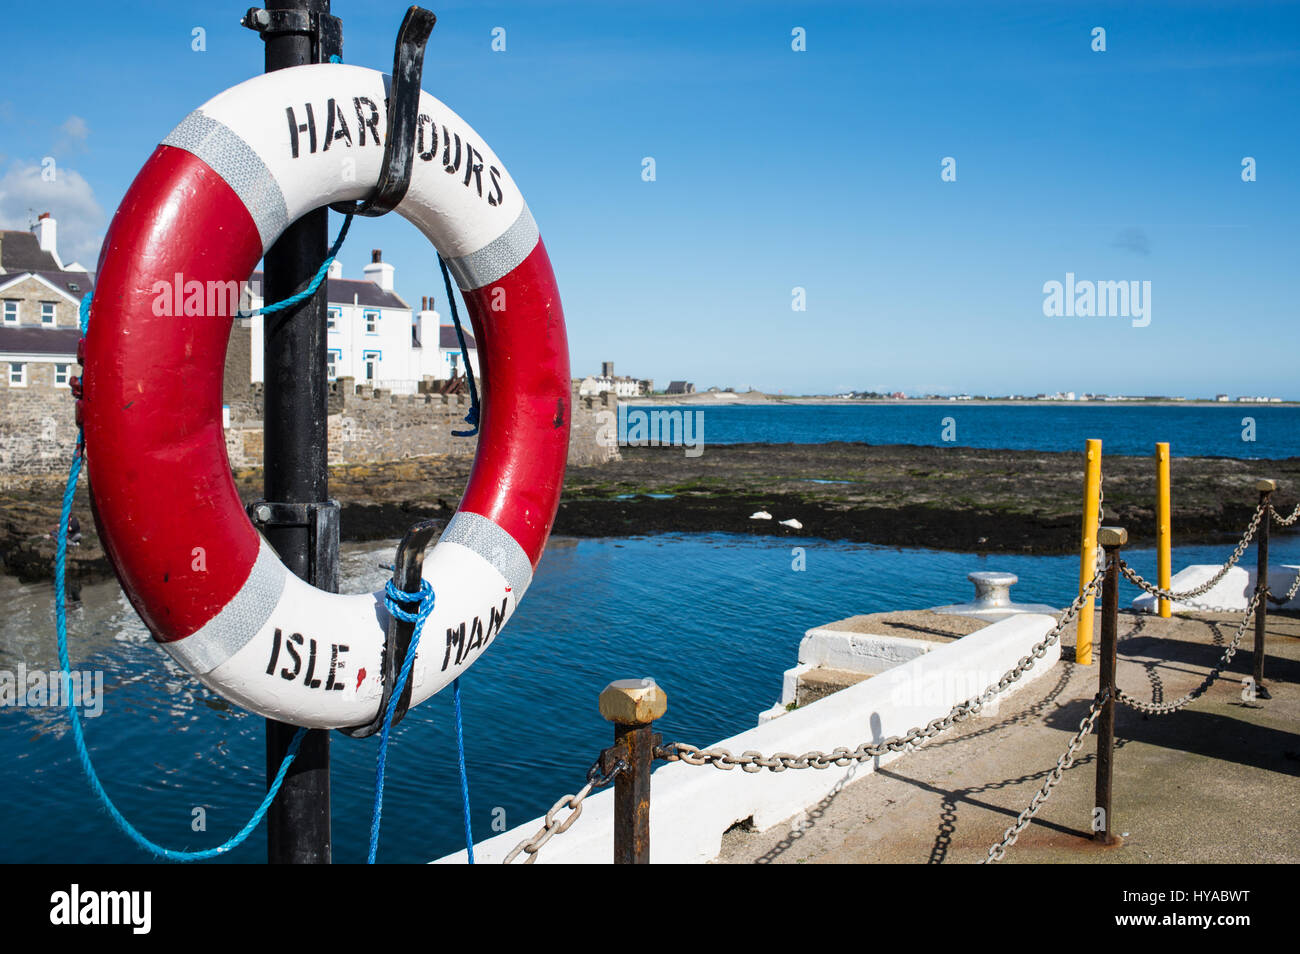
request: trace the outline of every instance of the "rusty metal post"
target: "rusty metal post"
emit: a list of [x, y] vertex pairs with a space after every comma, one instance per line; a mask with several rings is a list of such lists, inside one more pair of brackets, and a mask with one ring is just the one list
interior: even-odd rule
[[660, 739], [653, 733], [653, 722], [666, 713], [667, 695], [652, 679], [628, 679], [611, 682], [599, 695], [599, 710], [602, 717], [615, 725], [615, 749], [628, 767], [615, 779], [614, 863], [619, 864], [648, 864], [650, 847], [650, 784], [654, 750]]
[[1109, 845], [1120, 844], [1121, 838], [1115, 834], [1112, 813], [1112, 796], [1116, 665], [1117, 659], [1118, 595], [1120, 549], [1127, 541], [1127, 530], [1117, 527], [1101, 527], [1098, 533], [1098, 542], [1106, 551], [1106, 565], [1102, 601], [1101, 648], [1099, 664], [1099, 691], [1107, 694], [1097, 724], [1097, 762], [1095, 812], [1093, 822], [1094, 840]]
[[1257, 586], [1258, 601], [1255, 612], [1254, 670], [1253, 675], [1256, 698], [1270, 699], [1270, 695], [1264, 685], [1263, 676], [1268, 599], [1269, 543], [1271, 520], [1270, 506], [1272, 493], [1276, 490], [1276, 481], [1268, 479], [1257, 481], [1260, 505], [1264, 510], [1258, 531], [1257, 550]]

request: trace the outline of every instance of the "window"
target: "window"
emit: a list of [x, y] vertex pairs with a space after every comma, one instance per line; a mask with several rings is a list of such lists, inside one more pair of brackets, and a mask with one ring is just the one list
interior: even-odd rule
[[56, 386], [65, 387], [69, 385], [69, 364], [55, 364], [54, 369], [54, 382]]
[[377, 333], [377, 326], [380, 316], [379, 311], [367, 310], [364, 313], [365, 329], [366, 333], [371, 334]]
[[337, 364], [341, 357], [341, 352], [332, 350], [328, 352], [327, 361], [327, 374], [328, 380], [336, 380], [337, 376]]
[[41, 310], [40, 314], [42, 326], [53, 326], [56, 322], [56, 302], [42, 301], [40, 304]]
[[10, 387], [26, 387], [27, 383], [26, 376], [26, 364], [12, 361], [9, 365], [9, 374], [8, 379]]
[[458, 366], [460, 355], [456, 352], [449, 352], [448, 355], [451, 377], [456, 377], [458, 373]]
[[341, 319], [341, 309], [332, 307], [327, 310], [327, 329], [332, 330], [336, 329]]
[[3, 322], [8, 325], [17, 324], [19, 320], [20, 303], [18, 300], [6, 299], [3, 303]]
[[365, 379], [368, 381], [373, 381], [377, 379], [377, 369], [380, 358], [380, 352], [365, 352], [363, 356], [365, 371]]

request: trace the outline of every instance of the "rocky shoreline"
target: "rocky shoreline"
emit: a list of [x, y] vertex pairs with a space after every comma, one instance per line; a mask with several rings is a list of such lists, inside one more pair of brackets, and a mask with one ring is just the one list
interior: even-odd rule
[[[845, 443], [715, 445], [697, 458], [686, 458], [680, 447], [624, 448], [621, 462], [569, 469], [554, 533], [578, 537], [625, 536], [661, 533], [720, 532], [817, 538], [990, 553], [1056, 554], [1073, 552], [1078, 544], [1083, 454]], [[451, 517], [472, 463], [466, 458], [426, 457], [381, 463], [341, 465], [331, 469], [331, 493], [341, 504], [344, 540], [392, 539], [418, 519]], [[1172, 463], [1174, 544], [1229, 542], [1240, 535], [1258, 500], [1253, 485], [1262, 476], [1279, 480], [1278, 509], [1293, 507], [1300, 485], [1300, 460], [1240, 460], [1228, 458], [1175, 458]], [[5, 572], [26, 581], [51, 578], [62, 481], [39, 478], [19, 488], [0, 491], [0, 554]], [[1125, 526], [1134, 545], [1149, 545], [1154, 540], [1154, 464], [1149, 457], [1111, 457], [1104, 460], [1105, 519]], [[87, 581], [112, 574], [89, 517], [89, 498], [83, 485], [75, 502], [84, 532], [83, 544], [70, 552], [69, 576]], [[261, 496], [261, 470], [238, 470], [235, 480], [246, 502]], [[749, 519], [759, 509], [771, 513], [773, 520]], [[778, 523], [790, 517], [803, 524], [799, 530]]]

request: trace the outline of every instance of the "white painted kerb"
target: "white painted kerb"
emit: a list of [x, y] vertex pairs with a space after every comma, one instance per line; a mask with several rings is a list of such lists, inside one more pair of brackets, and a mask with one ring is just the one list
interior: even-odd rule
[[929, 652], [943, 644], [914, 638], [848, 632], [824, 627], [817, 627], [808, 630], [799, 647], [798, 662], [809, 666], [839, 669], [875, 675]]
[[[996, 681], [1045, 636], [1056, 621], [1048, 615], [1026, 614], [1006, 619], [919, 656], [768, 723], [715, 743], [737, 754], [749, 750], [798, 753], [857, 745], [907, 731], [946, 714], [954, 704], [978, 693]], [[750, 818], [759, 830], [770, 828], [813, 806], [848, 782], [896, 758], [898, 754], [844, 768], [813, 769], [752, 773], [676, 763], [663, 765], [654, 772], [651, 805], [651, 862], [662, 863], [708, 862], [720, 852], [722, 834], [733, 824]], [[581, 818], [566, 833], [554, 837], [540, 852], [537, 863], [610, 863], [612, 859], [613, 787], [586, 798]], [[514, 846], [540, 829], [543, 819], [537, 818], [475, 845], [476, 862], [499, 863]], [[1057, 643], [1002, 698], [1047, 673], [1059, 659]], [[465, 851], [460, 851], [434, 863], [465, 863]]]
[[799, 682], [802, 676], [818, 668], [837, 669], [874, 675], [921, 655], [942, 644], [912, 638], [859, 633], [822, 627], [815, 627], [806, 631], [799, 647], [797, 665], [783, 672], [781, 698], [775, 705], [759, 714], [759, 725], [788, 713], [787, 706], [796, 701]]

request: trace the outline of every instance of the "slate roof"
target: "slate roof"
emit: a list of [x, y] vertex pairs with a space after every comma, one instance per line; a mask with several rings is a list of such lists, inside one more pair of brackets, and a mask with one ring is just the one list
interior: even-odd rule
[[4, 230], [0, 232], [0, 267], [7, 272], [40, 271], [59, 271], [59, 266], [50, 252], [41, 251], [36, 235], [28, 231]]
[[[460, 346], [454, 325], [440, 325], [440, 348], [444, 349], [459, 350]], [[476, 350], [476, 343], [472, 333], [465, 329], [465, 340], [467, 350]]]
[[79, 329], [65, 328], [18, 327], [8, 327], [0, 326], [0, 353], [15, 354], [37, 354], [63, 356], [75, 356], [80, 333]]
[[[460, 347], [454, 325], [440, 325], [439, 344], [440, 349], [459, 351]], [[418, 348], [422, 347], [418, 325], [412, 324], [412, 346]], [[465, 332], [466, 348], [470, 351], [475, 351], [477, 347], [472, 333], [467, 330]]]
[[44, 270], [28, 270], [21, 272], [11, 272], [0, 276], [0, 285], [4, 285], [25, 275], [37, 275], [79, 301], [85, 293], [92, 289], [94, 277], [91, 273], [74, 271]]
[[[388, 291], [371, 281], [327, 278], [327, 302], [332, 305], [352, 305], [355, 294], [357, 304], [368, 307], [407, 309], [411, 308], [396, 292]], [[263, 272], [253, 272], [248, 282], [251, 291], [261, 297], [262, 291]]]

